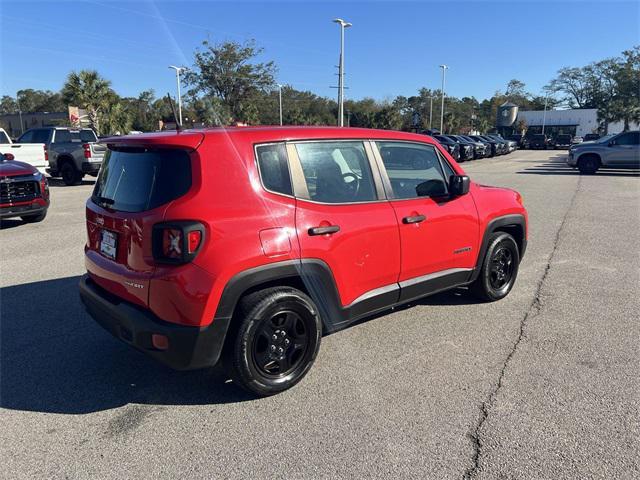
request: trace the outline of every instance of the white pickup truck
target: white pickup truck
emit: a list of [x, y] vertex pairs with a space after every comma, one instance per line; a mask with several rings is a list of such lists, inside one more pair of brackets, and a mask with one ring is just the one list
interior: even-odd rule
[[49, 163], [47, 158], [46, 147], [44, 143], [13, 143], [12, 141], [4, 129], [0, 128], [0, 153], [4, 154], [9, 153], [13, 154], [15, 160], [23, 162], [31, 165], [38, 169], [41, 173], [45, 174], [45, 169], [49, 167]]

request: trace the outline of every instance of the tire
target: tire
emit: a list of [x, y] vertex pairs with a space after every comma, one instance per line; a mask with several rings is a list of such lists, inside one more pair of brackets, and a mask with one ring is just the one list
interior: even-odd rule
[[68, 186], [79, 185], [84, 175], [76, 169], [71, 162], [67, 161], [63, 163], [63, 164], [60, 170], [60, 174], [64, 183]]
[[254, 395], [267, 396], [276, 394], [294, 386], [307, 374], [314, 362], [319, 350], [322, 331], [322, 323], [318, 310], [312, 300], [302, 292], [290, 287], [275, 287], [258, 291], [241, 299], [234, 320], [234, 328], [225, 347], [224, 365], [234, 382]]
[[508, 295], [516, 281], [520, 260], [519, 250], [516, 242], [512, 236], [504, 232], [495, 232], [490, 236], [488, 247], [484, 257], [480, 272], [477, 279], [471, 284], [470, 291], [479, 299], [483, 301], [490, 302], [500, 300]]
[[596, 173], [600, 166], [600, 162], [599, 158], [595, 155], [584, 155], [579, 158], [577, 166], [581, 174], [588, 175], [592, 175]]
[[24, 216], [21, 217], [22, 220], [27, 223], [37, 223], [43, 221], [46, 217], [47, 211], [45, 210], [39, 214]]

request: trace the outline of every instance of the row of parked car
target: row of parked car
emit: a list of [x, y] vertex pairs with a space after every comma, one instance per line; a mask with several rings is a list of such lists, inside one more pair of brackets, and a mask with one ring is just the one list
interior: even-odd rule
[[544, 134], [523, 135], [515, 134], [508, 137], [508, 139], [517, 142], [519, 149], [568, 149], [573, 145], [579, 144], [583, 142], [594, 141], [600, 138], [600, 135], [596, 134], [588, 134], [583, 137], [566, 134], [562, 134], [555, 136], [551, 136]]
[[507, 154], [512, 152], [518, 148], [518, 143], [512, 140], [504, 139], [499, 135], [495, 134], [479, 135], [453, 135], [431, 134], [431, 136], [447, 149], [450, 154], [456, 161], [461, 162]]

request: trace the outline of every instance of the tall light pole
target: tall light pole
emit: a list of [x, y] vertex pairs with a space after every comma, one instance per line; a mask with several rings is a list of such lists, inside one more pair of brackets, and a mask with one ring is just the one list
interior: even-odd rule
[[440, 68], [442, 68], [442, 79], [441, 98], [442, 96], [441, 105], [441, 121], [440, 130], [441, 134], [444, 134], [443, 126], [444, 114], [444, 109], [445, 87], [445, 75], [446, 69], [450, 68], [448, 66], [443, 64], [444, 65], [440, 65]]
[[182, 107], [180, 87], [180, 73], [184, 71], [189, 70], [185, 67], [179, 67], [171, 65], [170, 64], [169, 69], [174, 69], [176, 73], [177, 91], [178, 106], [179, 126], [182, 126]]
[[281, 84], [277, 84], [279, 91], [279, 118], [280, 126], [284, 125], [283, 124], [283, 118], [282, 99], [282, 86]]
[[352, 24], [336, 17], [332, 22], [340, 24], [340, 50], [339, 73], [338, 96], [338, 125], [343, 128], [344, 124], [344, 30], [352, 26]]
[[542, 129], [542, 133], [544, 136], [546, 120], [546, 115], [548, 100], [548, 93], [545, 97], [545, 102], [543, 114]]

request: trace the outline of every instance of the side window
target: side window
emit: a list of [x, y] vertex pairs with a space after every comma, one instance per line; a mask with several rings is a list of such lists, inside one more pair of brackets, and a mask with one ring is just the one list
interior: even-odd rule
[[55, 143], [67, 143], [71, 142], [71, 135], [69, 131], [65, 130], [55, 130], [54, 144]]
[[336, 142], [319, 142], [299, 143], [295, 145], [305, 179], [308, 192], [308, 199], [325, 203], [341, 203], [375, 201], [377, 197], [373, 179], [363, 141], [338, 141]]
[[34, 130], [33, 143], [47, 143], [49, 138], [49, 130], [43, 129]]
[[452, 175], [456, 175], [456, 174], [453, 169], [448, 162], [440, 153], [441, 152], [437, 152], [439, 158], [441, 162], [441, 164], [444, 170], [445, 180], [449, 180]]
[[33, 135], [34, 131], [30, 130], [21, 135], [18, 140], [17, 143], [34, 143], [33, 140]]
[[640, 145], [640, 132], [630, 132], [619, 136], [616, 138], [615, 143], [617, 145]]
[[396, 199], [408, 199], [426, 196], [433, 197], [446, 195], [448, 191], [447, 185], [436, 150], [432, 146], [399, 142], [377, 142], [378, 147], [393, 190], [393, 194]]
[[288, 195], [292, 195], [292, 189], [287, 158], [286, 149], [284, 144], [276, 144], [272, 145], [265, 145], [256, 147], [256, 152], [259, 170], [261, 178], [264, 188], [270, 191]]

